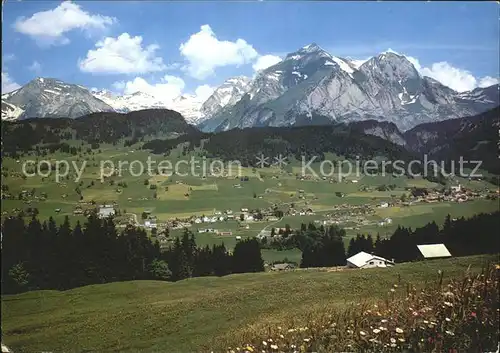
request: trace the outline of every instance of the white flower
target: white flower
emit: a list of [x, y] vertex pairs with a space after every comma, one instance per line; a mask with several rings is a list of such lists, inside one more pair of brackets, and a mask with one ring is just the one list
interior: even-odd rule
[[445, 321], [449, 322], [452, 320], [449, 318], [445, 318]]
[[386, 319], [382, 319], [381, 322], [383, 323], [387, 323], [388, 320]]
[[310, 340], [310, 338], [306, 338], [302, 341], [307, 342], [311, 341]]
[[278, 349], [278, 346], [274, 344], [270, 346], [272, 349]]
[[395, 331], [400, 334], [402, 334], [404, 331], [402, 329], [398, 328], [396, 328]]
[[364, 336], [367, 334], [363, 331], [360, 331], [360, 335]]
[[390, 338], [391, 343], [395, 343], [396, 341], [396, 339], [394, 338]]
[[264, 341], [261, 343], [265, 346], [267, 346], [267, 342], [265, 341]]
[[373, 329], [373, 333], [377, 334], [380, 333], [381, 330], [379, 329]]
[[448, 335], [453, 336], [454, 336], [454, 333], [451, 331], [447, 331], [449, 330], [445, 331]]

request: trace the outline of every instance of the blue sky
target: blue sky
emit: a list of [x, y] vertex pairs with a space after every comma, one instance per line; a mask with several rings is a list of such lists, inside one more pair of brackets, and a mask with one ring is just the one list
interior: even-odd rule
[[499, 75], [499, 5], [495, 2], [301, 2], [271, 1], [241, 2], [165, 2], [118, 1], [114, 2], [88, 1], [84, 2], [8, 1], [4, 8], [2, 62], [2, 92], [24, 84], [37, 76], [54, 77], [71, 83], [128, 93], [140, 89], [167, 95], [194, 93], [205, 95], [230, 76], [241, 75], [253, 76], [257, 70], [277, 62], [279, 58], [314, 41], [333, 55], [358, 59], [365, 59], [388, 49], [407, 55], [423, 74], [434, 77], [451, 87], [461, 91], [493, 83]]

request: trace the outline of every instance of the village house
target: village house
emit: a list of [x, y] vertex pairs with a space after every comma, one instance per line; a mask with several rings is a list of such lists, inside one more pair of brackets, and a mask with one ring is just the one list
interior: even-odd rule
[[280, 263], [278, 264], [273, 264], [270, 269], [272, 271], [278, 271], [291, 270], [295, 268], [295, 265], [290, 263]]
[[111, 205], [101, 205], [99, 209], [98, 214], [99, 218], [106, 218], [110, 216], [114, 216], [116, 213], [113, 206]]
[[369, 268], [384, 267], [391, 267], [395, 265], [394, 261], [388, 260], [382, 257], [367, 253], [362, 251], [355, 255], [347, 259], [347, 268]]
[[144, 225], [145, 227], [150, 228], [157, 228], [157, 226], [156, 219], [147, 219], [146, 221], [145, 219]]

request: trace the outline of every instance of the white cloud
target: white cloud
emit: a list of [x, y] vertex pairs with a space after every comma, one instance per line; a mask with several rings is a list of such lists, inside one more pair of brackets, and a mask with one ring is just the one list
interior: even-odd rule
[[279, 56], [271, 55], [262, 55], [264, 56], [259, 56], [255, 62], [252, 66], [252, 67], [256, 72], [261, 71], [280, 62], [282, 60]]
[[422, 67], [420, 71], [422, 75], [431, 77], [435, 79], [445, 85], [459, 92], [468, 91], [473, 89], [477, 87], [477, 81], [475, 77], [468, 71], [464, 70], [454, 67], [447, 62], [437, 62], [439, 63], [434, 63], [429, 67]]
[[202, 101], [206, 101], [212, 94], [214, 92], [215, 88], [210, 86], [206, 84], [198, 86], [195, 90], [195, 94], [198, 99]]
[[157, 44], [152, 44], [145, 47], [142, 46], [143, 38], [140, 36], [131, 37], [128, 33], [123, 33], [116, 38], [111, 37], [107, 37], [95, 44], [96, 49], [88, 51], [85, 59], [79, 59], [78, 64], [81, 71], [93, 73], [122, 74], [140, 74], [165, 70], [166, 68], [161, 57], [156, 56], [156, 52], [159, 48]]
[[15, 90], [21, 87], [18, 83], [14, 82], [7, 72], [2, 72], [1, 75], [1, 79], [2, 83], [1, 88], [1, 92], [2, 94], [10, 92]]
[[201, 26], [200, 31], [192, 35], [186, 42], [181, 44], [179, 49], [182, 56], [189, 62], [185, 68], [189, 75], [198, 79], [203, 79], [214, 74], [215, 68], [229, 65], [233, 65], [237, 66], [249, 63], [258, 57], [257, 51], [243, 39], [239, 38], [234, 42], [228, 41], [219, 41], [209, 25], [207, 24]]
[[127, 82], [121, 81], [116, 82], [111, 86], [122, 94], [132, 94], [138, 92], [143, 92], [148, 94], [163, 102], [169, 102], [180, 95], [181, 95], [186, 83], [180, 78], [175, 76], [165, 75], [159, 83], [151, 84], [141, 77], [136, 77], [132, 80]]
[[64, 34], [68, 32], [77, 29], [90, 33], [93, 30], [102, 30], [116, 22], [115, 18], [87, 12], [82, 10], [80, 6], [69, 1], [62, 3], [54, 9], [35, 13], [31, 17], [27, 18], [22, 17], [17, 19], [14, 25], [15, 30], [31, 37], [37, 41], [40, 45], [62, 45], [67, 44], [71, 41]]
[[37, 61], [35, 60], [28, 68], [29, 70], [35, 72], [33, 73], [39, 74], [41, 71], [41, 64]]
[[500, 83], [500, 82], [499, 78], [495, 78], [490, 76], [486, 76], [486, 77], [481, 78], [478, 84], [479, 87], [488, 87], [492, 85]]

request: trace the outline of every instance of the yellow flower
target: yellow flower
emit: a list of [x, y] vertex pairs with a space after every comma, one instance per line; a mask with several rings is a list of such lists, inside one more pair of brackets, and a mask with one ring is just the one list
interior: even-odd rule
[[253, 348], [251, 346], [247, 346], [245, 349], [248, 351], [253, 352]]

